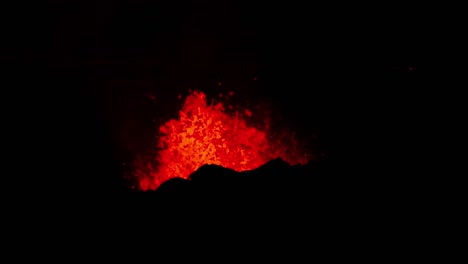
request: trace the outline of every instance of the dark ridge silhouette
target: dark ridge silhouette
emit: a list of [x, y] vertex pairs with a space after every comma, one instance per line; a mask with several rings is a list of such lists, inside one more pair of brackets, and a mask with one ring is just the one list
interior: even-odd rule
[[197, 170], [191, 174], [187, 180], [179, 178], [170, 179], [161, 185], [155, 192], [160, 196], [176, 196], [185, 194], [195, 196], [215, 196], [212, 198], [237, 199], [247, 196], [251, 198], [262, 195], [268, 194], [272, 196], [280, 192], [285, 187], [296, 181], [306, 181], [311, 176], [310, 168], [302, 165], [291, 166], [279, 157], [256, 169], [247, 171], [239, 172], [217, 165], [207, 164], [202, 166]]
[[[158, 214], [165, 210], [183, 209], [187, 211], [198, 210], [202, 209], [210, 213], [221, 212], [231, 212], [244, 213], [249, 212], [254, 214], [265, 213], [269, 214], [276, 212], [302, 213], [307, 212], [306, 208], [315, 210], [348, 209], [358, 210], [370, 206], [374, 203], [382, 202], [381, 197], [375, 197], [365, 200], [359, 199], [367, 192], [364, 187], [348, 184], [349, 182], [324, 173], [327, 165], [317, 162], [313, 162], [303, 165], [290, 165], [280, 158], [268, 162], [256, 169], [247, 171], [239, 172], [216, 165], [204, 165], [190, 175], [188, 179], [174, 178], [165, 182], [155, 191], [138, 192], [134, 193], [138, 206], [154, 208], [154, 213]], [[385, 190], [380, 189], [382, 196]]]
[[367, 237], [371, 240], [384, 240], [393, 236], [401, 236], [409, 228], [418, 232], [414, 226], [417, 212], [421, 209], [414, 205], [415, 200], [407, 193], [402, 192], [403, 188], [392, 184], [383, 184], [382, 179], [371, 181], [366, 184], [358, 177], [332, 170], [333, 166], [327, 159], [315, 161], [304, 165], [291, 165], [279, 158], [270, 161], [254, 170], [241, 172], [215, 165], [204, 165], [190, 175], [188, 179], [174, 178], [164, 182], [156, 191], [130, 192], [120, 198], [120, 202], [112, 215], [110, 222], [125, 220], [121, 225], [134, 228], [144, 234], [159, 236], [163, 234], [175, 234], [197, 238], [214, 236], [215, 241], [230, 241], [232, 237], [242, 238], [243, 243], [256, 243], [245, 238], [257, 237], [259, 241], [279, 250], [286, 241], [297, 241], [297, 236], [329, 243], [335, 237], [350, 239], [354, 237]]

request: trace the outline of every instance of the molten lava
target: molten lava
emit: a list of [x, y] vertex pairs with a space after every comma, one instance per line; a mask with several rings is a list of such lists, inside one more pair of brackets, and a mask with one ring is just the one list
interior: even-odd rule
[[186, 98], [183, 106], [179, 113], [179, 118], [170, 120], [160, 126], [158, 138], [158, 152], [151, 162], [140, 164], [135, 170], [134, 175], [138, 178], [140, 190], [156, 189], [162, 183], [170, 178], [179, 177], [186, 178], [204, 164], [214, 164], [240, 171], [254, 169], [275, 158], [279, 157], [291, 164], [304, 164], [310, 161], [310, 155], [301, 152], [301, 148], [298, 143], [294, 141], [294, 135], [284, 135], [274, 140], [267, 124], [264, 129], [254, 127], [249, 121], [256, 113], [246, 109], [232, 113], [227, 112], [223, 103], [217, 103], [207, 104], [206, 95], [202, 92], [194, 91]]

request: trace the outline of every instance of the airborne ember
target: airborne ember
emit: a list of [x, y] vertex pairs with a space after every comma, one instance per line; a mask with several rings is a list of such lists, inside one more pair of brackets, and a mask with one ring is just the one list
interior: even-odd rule
[[158, 144], [155, 148], [159, 149], [156, 156], [151, 158], [150, 162], [136, 164], [133, 174], [138, 180], [140, 190], [155, 190], [165, 181], [171, 178], [178, 177], [186, 178], [204, 164], [214, 164], [240, 171], [250, 170], [258, 167], [273, 159], [280, 157], [292, 165], [309, 163], [312, 157], [294, 137], [294, 133], [283, 131], [273, 133], [267, 119], [262, 126], [253, 124], [249, 120], [256, 115], [255, 111], [247, 109], [232, 111], [227, 111], [223, 102], [215, 102], [207, 104], [206, 94], [200, 91], [193, 91], [186, 97], [178, 118], [169, 120], [159, 127]]

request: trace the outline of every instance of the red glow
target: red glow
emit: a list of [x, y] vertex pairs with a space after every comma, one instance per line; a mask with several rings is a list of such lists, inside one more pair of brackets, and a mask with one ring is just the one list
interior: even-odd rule
[[[134, 174], [138, 178], [140, 190], [156, 189], [163, 182], [174, 177], [186, 178], [201, 166], [205, 164], [214, 164], [240, 171], [255, 169], [272, 159], [279, 157], [291, 164], [306, 163], [310, 161], [308, 155], [301, 152], [299, 144], [294, 141], [294, 135], [283, 134], [280, 140], [273, 140], [267, 123], [262, 130], [247, 123], [256, 114], [247, 109], [243, 111], [228, 114], [223, 103], [215, 103], [207, 105], [206, 95], [202, 92], [195, 91], [186, 97], [183, 107], [179, 112], [179, 118], [170, 120], [160, 126], [157, 145], [158, 153], [152, 162], [142, 163], [137, 166]], [[230, 97], [235, 93], [229, 92]]]

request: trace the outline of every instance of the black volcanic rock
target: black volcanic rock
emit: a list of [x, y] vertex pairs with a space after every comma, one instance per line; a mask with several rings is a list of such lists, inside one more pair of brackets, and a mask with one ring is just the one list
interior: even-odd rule
[[313, 175], [313, 171], [310, 166], [297, 165], [292, 166], [283, 160], [279, 158], [270, 161], [256, 169], [247, 171], [240, 172], [217, 165], [206, 165], [202, 166], [188, 177], [188, 179], [176, 178], [171, 179], [165, 182], [155, 191], [154, 197], [163, 201], [171, 202], [176, 201], [184, 201], [188, 204], [193, 203], [213, 204], [218, 203], [240, 204], [244, 205], [261, 201], [269, 203], [274, 203], [280, 200], [284, 201], [289, 200], [306, 199], [302, 201], [305, 201], [318, 193], [313, 191], [314, 179], [319, 179], [320, 175]]
[[247, 171], [239, 172], [216, 165], [206, 165], [202, 166], [188, 177], [188, 179], [174, 178], [163, 183], [157, 190], [144, 192], [144, 200], [142, 204], [149, 207], [183, 210], [190, 212], [204, 210], [204, 212], [242, 212], [241, 214], [261, 215], [265, 213], [269, 215], [276, 214], [300, 215], [310, 213], [324, 216], [347, 217], [360, 213], [376, 213], [397, 207], [389, 207], [389, 202], [401, 204], [403, 201], [396, 200], [385, 186], [374, 184], [378, 180], [366, 183], [358, 177], [346, 174], [339, 175], [331, 173], [327, 161], [316, 161], [303, 165], [291, 165], [279, 158], [270, 161], [256, 169]]
[[198, 169], [189, 176], [189, 180], [193, 182], [206, 182], [204, 183], [211, 182], [217, 182], [217, 181], [221, 182], [231, 178], [237, 176], [238, 173], [234, 170], [217, 165], [211, 164], [205, 164]]

